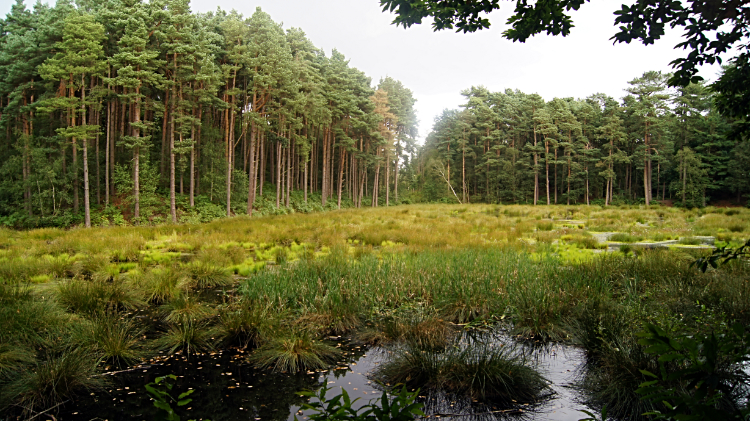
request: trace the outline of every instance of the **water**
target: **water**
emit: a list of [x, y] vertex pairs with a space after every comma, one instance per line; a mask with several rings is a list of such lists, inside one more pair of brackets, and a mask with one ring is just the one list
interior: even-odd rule
[[[360, 398], [354, 406], [358, 407], [382, 395], [382, 391], [367, 375], [387, 358], [389, 350], [350, 345], [339, 339], [338, 346], [346, 353], [333, 369], [302, 372], [296, 374], [280, 373], [255, 368], [245, 362], [246, 352], [240, 349], [231, 349], [187, 357], [181, 354], [156, 358], [128, 371], [109, 375], [113, 386], [102, 391], [81, 395], [66, 405], [56, 418], [60, 421], [119, 420], [151, 420], [157, 412], [143, 386], [159, 376], [173, 374], [177, 376], [173, 396], [194, 387], [193, 401], [177, 411], [186, 419], [277, 421], [293, 421], [295, 415], [302, 421], [308, 419], [307, 413], [299, 408], [308, 399], [295, 393], [302, 390], [316, 390], [326, 383], [330, 389], [328, 397], [341, 393], [341, 387], [345, 388], [352, 399]], [[528, 348], [554, 393], [550, 398], [534, 406], [524, 406], [511, 410], [506, 410], [452, 400], [443, 396], [423, 396], [427, 414], [432, 418], [461, 420], [504, 419], [543, 421], [574, 421], [586, 416], [579, 410], [588, 408], [577, 402], [580, 396], [572, 385], [577, 371], [584, 357], [582, 351], [573, 347], [556, 344], [551, 346]]]

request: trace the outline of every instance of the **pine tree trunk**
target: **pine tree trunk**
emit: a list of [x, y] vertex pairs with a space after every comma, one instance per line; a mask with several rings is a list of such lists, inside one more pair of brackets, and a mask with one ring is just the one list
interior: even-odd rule
[[[85, 225], [86, 228], [91, 228], [90, 201], [89, 169], [88, 164], [88, 136], [84, 136], [82, 140], [83, 152], [84, 201]], [[82, 126], [86, 127], [86, 116], [85, 97], [86, 97], [84, 76], [82, 74], [81, 81], [81, 112]]]
[[[98, 129], [95, 138], [95, 151], [96, 171], [96, 175], [97, 205], [101, 205], [101, 188], [100, 165], [100, 135]], [[92, 111], [93, 116], [93, 120], [98, 127], [100, 124], [100, 118], [99, 111]], [[101, 107], [101, 103], [99, 103], [99, 107]], [[92, 86], [93, 89], [93, 83]]]
[[260, 157], [259, 155], [261, 165], [260, 172], [260, 188], [258, 193], [261, 197], [263, 194], [263, 189], [265, 181], [266, 165], [267, 156], [268, 152], [266, 148], [266, 138], [264, 134], [265, 133], [261, 133], [261, 140], [259, 141], [260, 145]]
[[277, 141], [276, 151], [275, 155], [276, 161], [275, 165], [276, 169], [275, 183], [276, 185], [276, 208], [278, 209], [280, 206], [280, 201], [281, 187], [280, 189], [281, 181], [280, 183], [281, 177], [281, 170], [282, 158], [281, 143]]
[[546, 187], [547, 205], [551, 205], [550, 196], [550, 189], [549, 166], [549, 144], [547, 140], [545, 138], [545, 148], [546, 152], [545, 156], [546, 168]]
[[289, 135], [290, 139], [290, 145], [287, 149], [286, 153], [287, 157], [286, 161], [287, 161], [286, 191], [285, 200], [285, 206], [288, 207], [290, 206], [290, 198], [293, 170], [292, 150], [293, 146], [291, 140], [292, 134], [290, 129]]
[[554, 170], [554, 203], [557, 204], [558, 189], [557, 176], [558, 172], [557, 159], [557, 147], [555, 147], [554, 154], [555, 159]]
[[[175, 138], [174, 134], [175, 128], [176, 97], [175, 92], [172, 92], [172, 99], [169, 103], [169, 142], [168, 146], [169, 160], [169, 178], [170, 200], [170, 212], [172, 223], [177, 223], [176, 210], [175, 174], [176, 165], [175, 160]], [[175, 89], [177, 64], [176, 53], [174, 53], [174, 59], [175, 71], [173, 74], [173, 85], [172, 89]]]
[[[246, 213], [250, 216], [252, 216], [255, 188], [255, 159], [256, 137], [256, 128], [255, 121], [251, 121], [251, 129], [249, 151], [249, 156], [248, 197]], [[253, 104], [255, 103], [257, 94], [254, 94]]]
[[682, 165], [682, 182], [683, 186], [682, 191], [682, 204], [684, 208], [686, 205], [686, 192], [687, 170], [687, 165], [686, 165], [684, 156], [683, 154]]
[[338, 180], [338, 187], [337, 208], [340, 209], [341, 207], [342, 190], [343, 184], [343, 177], [346, 153], [342, 145], [339, 147], [340, 151], [339, 173]]
[[390, 172], [390, 161], [389, 152], [387, 148], [384, 151], [385, 156], [386, 160], [385, 159], [386, 164], [385, 175], [386, 198], [386, 207], [390, 206], [389, 205], [390, 182], [389, 178]]
[[[378, 161], [376, 165], [376, 170], [375, 170], [373, 186], [372, 199], [372, 207], [377, 207], [378, 186], [379, 176], [380, 162]], [[379, 155], [378, 151], [376, 152], [376, 159]]]
[[107, 106], [107, 118], [106, 135], [105, 158], [105, 204], [109, 206], [110, 200], [110, 152], [111, 132], [112, 126], [111, 122], [112, 112], [112, 103], [108, 101]]
[[[191, 123], [191, 137], [192, 143], [190, 149], [189, 179], [189, 205], [191, 208], [195, 206], [195, 171], [196, 149], [196, 125], [193, 123]], [[195, 108], [193, 108], [193, 115], [195, 115]]]
[[567, 204], [569, 207], [570, 203], [570, 196], [571, 190], [570, 186], [571, 172], [571, 167], [572, 163], [571, 158], [571, 153], [572, 152], [568, 151], [568, 165], [567, 186]]
[[[534, 155], [534, 184], [535, 182], [534, 190], [534, 197], [533, 201], [535, 206], [537, 205], [539, 194], [539, 182], [538, 159], [538, 154], [536, 150], [537, 145], [537, 141], [536, 124], [533, 128], [534, 142], [534, 146], [535, 150]], [[488, 174], [489, 172], [489, 163], [488, 165]]]
[[400, 139], [397, 138], [396, 149], [395, 163], [394, 172], [394, 200], [398, 203], [398, 184], [399, 166], [400, 144]]
[[[311, 154], [305, 158], [303, 180], [304, 200], [306, 204], [308, 200], [308, 167], [311, 160], [311, 155], [313, 150], [312, 146], [307, 154]], [[308, 125], [305, 121], [304, 128], [304, 137], [308, 140]]]
[[169, 153], [168, 148], [169, 124], [170, 122], [169, 117], [169, 113], [171, 105], [171, 89], [166, 89], [164, 101], [164, 109], [162, 125], [161, 153], [160, 158], [160, 179], [163, 183], [163, 178], [166, 171], [166, 164], [167, 154]]
[[[79, 209], [79, 187], [78, 168], [77, 145], [76, 137], [71, 139], [72, 148], [73, 194], [73, 207], [74, 213], [78, 213]], [[71, 110], [70, 121], [69, 127], [75, 127], [77, 119], [75, 115], [75, 110]], [[73, 86], [73, 82], [71, 79], [69, 91], [69, 98], [74, 99], [75, 95]]]
[[650, 153], [649, 149], [648, 122], [646, 122], [646, 133], [644, 137], [646, 146], [646, 149], [643, 155], [643, 196], [646, 201], [646, 206], [648, 206], [650, 197], [649, 192], [649, 181], [651, 178], [649, 172], [649, 168], [651, 161], [649, 154]]
[[327, 157], [328, 139], [329, 129], [327, 126], [324, 130], [323, 140], [322, 147], [322, 170], [321, 197], [321, 202], [322, 206], [325, 206], [327, 197], [327, 176], [328, 166]]
[[136, 125], [132, 126], [133, 136], [136, 140], [137, 145], [134, 149], [133, 166], [134, 194], [134, 218], [140, 218], [140, 179], [139, 175], [140, 169], [140, 148], [139, 144], [140, 130], [137, 125], [140, 121], [140, 86], [137, 86], [135, 92], [136, 95], [134, 103], [133, 116], [133, 121]]
[[462, 193], [463, 201], [466, 202], [467, 190], [466, 186], [465, 167], [465, 147], [466, 149], [465, 140], [464, 138], [464, 144], [462, 150]]

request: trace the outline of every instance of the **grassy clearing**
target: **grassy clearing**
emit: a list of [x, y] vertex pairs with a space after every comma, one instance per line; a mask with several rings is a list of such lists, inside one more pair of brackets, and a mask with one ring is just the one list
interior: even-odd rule
[[[655, 364], [640, 348], [635, 335], [645, 321], [657, 321], [675, 330], [705, 328], [735, 321], [750, 322], [750, 270], [742, 261], [702, 275], [688, 265], [702, 250], [640, 250], [630, 242], [676, 240], [689, 245], [706, 235], [715, 236], [718, 244], [735, 244], [750, 236], [750, 210], [738, 209], [609, 208], [578, 206], [443, 206], [421, 205], [254, 218], [236, 218], [198, 225], [60, 230], [0, 231], [0, 322], [5, 328], [0, 333], [0, 407], [20, 402], [38, 409], [50, 403], [32, 392], [66, 380], [65, 370], [49, 371], [60, 376], [17, 377], [38, 367], [75, 367], [81, 378], [68, 389], [50, 392], [54, 401], [98, 384], [85, 382], [105, 366], [127, 366], [157, 349], [188, 354], [230, 345], [257, 348], [250, 358], [254, 364], [287, 372], [328, 364], [334, 355], [320, 339], [332, 333], [398, 349], [417, 348], [442, 357], [432, 362], [452, 361], [470, 371], [469, 355], [447, 357], [458, 332], [465, 327], [500, 325], [521, 339], [566, 341], [583, 347], [589, 355], [586, 386], [592, 400], [608, 406], [616, 416], [632, 415], [638, 397], [630, 393], [643, 378], [638, 370]], [[618, 253], [606, 253], [599, 233], [610, 232], [624, 244]], [[475, 374], [498, 366], [494, 357], [477, 360]], [[456, 389], [472, 396], [491, 396], [490, 390]], [[430, 383], [446, 388], [454, 381], [444, 379]]]

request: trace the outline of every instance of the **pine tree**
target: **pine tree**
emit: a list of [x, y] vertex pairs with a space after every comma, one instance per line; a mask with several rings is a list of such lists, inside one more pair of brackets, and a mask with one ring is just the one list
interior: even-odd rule
[[652, 156], [659, 149], [658, 139], [656, 135], [663, 121], [660, 117], [664, 115], [666, 108], [666, 100], [669, 96], [664, 93], [668, 76], [654, 71], [644, 73], [642, 77], [634, 79], [628, 82], [631, 86], [625, 90], [635, 97], [632, 109], [632, 114], [635, 124], [640, 128], [639, 141], [643, 143], [640, 148], [643, 155], [643, 179], [645, 204], [649, 205], [652, 198], [652, 181], [653, 177], [652, 164]]
[[154, 28], [161, 24], [160, 15], [155, 13], [160, 5], [156, 3], [146, 5], [139, 0], [122, 0], [119, 4], [118, 15], [124, 32], [118, 43], [120, 49], [110, 60], [116, 73], [115, 77], [104, 80], [121, 89], [120, 99], [129, 107], [129, 120], [130, 134], [120, 136], [120, 144], [131, 150], [133, 155], [132, 163], [133, 185], [134, 217], [140, 218], [140, 170], [141, 156], [150, 145], [151, 135], [145, 134], [150, 131], [152, 122], [142, 120], [142, 115], [147, 105], [147, 96], [145, 91], [150, 88], [159, 88], [164, 84], [164, 78], [156, 71], [163, 66], [158, 59], [159, 53], [149, 41], [153, 34]]
[[[60, 81], [60, 91], [66, 92], [67, 96], [58, 100], [48, 101], [49, 109], [67, 110], [68, 127], [57, 130], [63, 137], [71, 139], [75, 155], [77, 139], [81, 139], [83, 148], [83, 169], [85, 224], [87, 228], [91, 227], [88, 147], [89, 141], [95, 139], [100, 129], [99, 124], [87, 124], [87, 116], [90, 108], [98, 103], [86, 98], [86, 92], [90, 90], [90, 85], [86, 79], [104, 75], [106, 63], [103, 58], [104, 27], [95, 21], [93, 15], [75, 12], [69, 15], [65, 20], [62, 42], [56, 45], [59, 52], [40, 66], [40, 74], [46, 79]], [[76, 97], [75, 92], [80, 90], [80, 97]]]

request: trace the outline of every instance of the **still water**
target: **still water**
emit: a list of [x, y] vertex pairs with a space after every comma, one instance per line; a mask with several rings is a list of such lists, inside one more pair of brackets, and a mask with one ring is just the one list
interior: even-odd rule
[[[230, 349], [187, 357], [181, 354], [154, 358], [128, 371], [109, 374], [112, 386], [102, 391], [80, 395], [57, 415], [58, 421], [121, 420], [151, 420], [157, 412], [143, 386], [159, 376], [174, 374], [178, 377], [175, 383], [174, 396], [190, 388], [197, 389], [192, 395], [193, 401], [177, 411], [185, 419], [276, 421], [293, 421], [295, 416], [301, 421], [307, 419], [307, 414], [299, 408], [308, 399], [295, 393], [302, 390], [315, 390], [326, 384], [330, 387], [329, 397], [340, 393], [340, 387], [345, 388], [352, 399], [360, 398], [356, 406], [381, 396], [383, 391], [367, 376], [388, 357], [389, 351], [384, 348], [351, 345], [339, 339], [338, 345], [345, 353], [333, 369], [288, 374], [255, 368], [244, 360], [247, 353], [240, 349]], [[465, 420], [505, 419], [543, 421], [576, 421], [586, 416], [579, 410], [588, 408], [580, 402], [580, 394], [573, 385], [577, 371], [584, 358], [583, 352], [577, 348], [556, 344], [551, 346], [527, 349], [554, 392], [549, 398], [534, 406], [523, 406], [509, 410], [480, 406], [467, 402], [456, 401], [444, 396], [424, 396], [425, 412], [431, 418]]]

